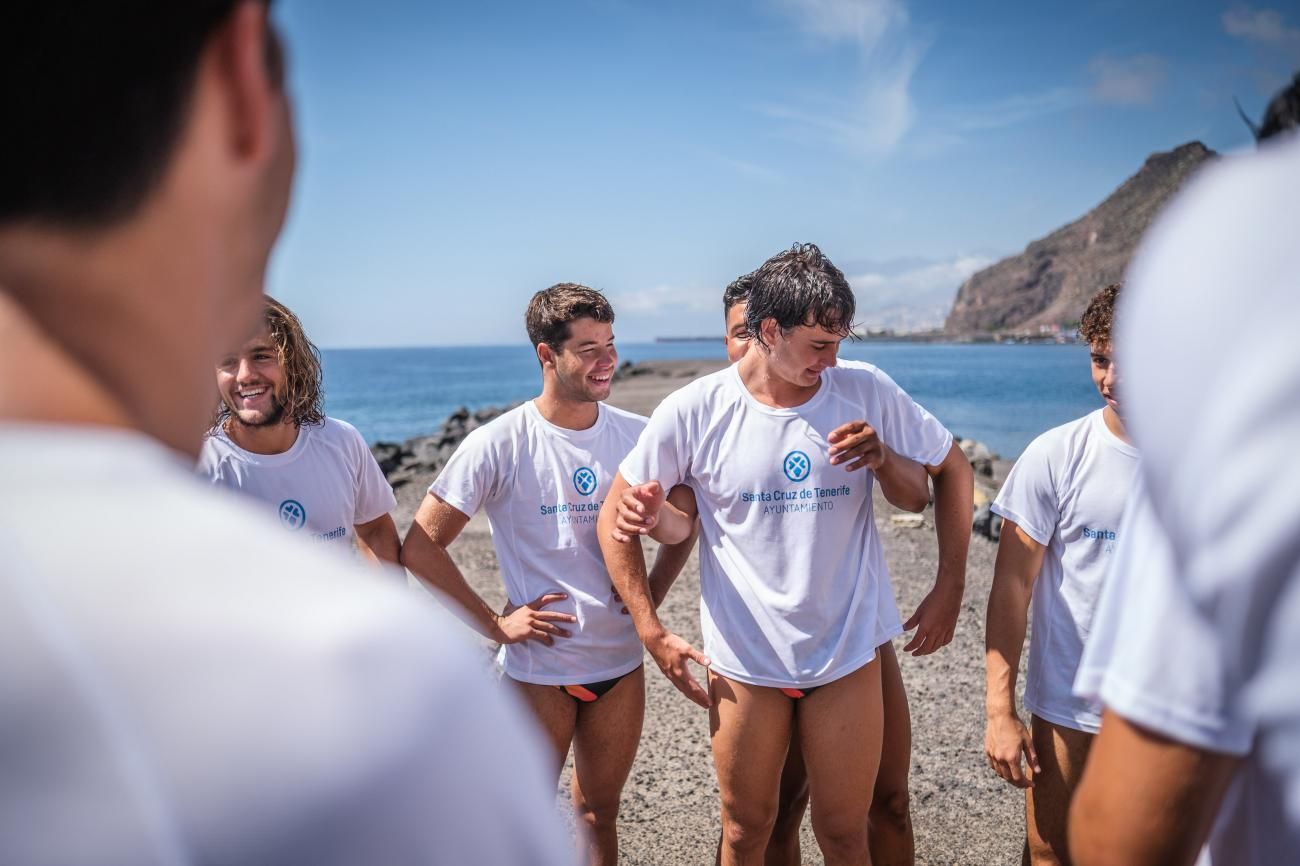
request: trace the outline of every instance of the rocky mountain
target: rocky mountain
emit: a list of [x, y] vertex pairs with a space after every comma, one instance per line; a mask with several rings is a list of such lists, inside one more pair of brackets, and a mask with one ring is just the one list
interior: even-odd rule
[[1187, 143], [1171, 151], [1151, 155], [1141, 169], [1087, 215], [1030, 244], [1023, 253], [1005, 259], [972, 275], [961, 286], [944, 328], [953, 336], [995, 332], [1034, 332], [1055, 326], [1074, 327], [1091, 297], [1104, 286], [1120, 280], [1145, 229], [1169, 198], [1204, 163], [1217, 155], [1199, 142]]

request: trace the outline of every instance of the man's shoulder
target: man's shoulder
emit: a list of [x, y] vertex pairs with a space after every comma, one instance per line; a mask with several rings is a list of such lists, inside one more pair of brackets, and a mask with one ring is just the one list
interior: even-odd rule
[[667, 395], [660, 403], [660, 407], [664, 407], [678, 413], [706, 410], [720, 400], [727, 402], [734, 400], [737, 394], [736, 388], [742, 388], [734, 364], [695, 379]]
[[1098, 409], [1047, 430], [1035, 437], [1017, 460], [1017, 463], [1038, 463], [1056, 470], [1065, 469], [1079, 462], [1092, 446], [1096, 445], [1095, 438], [1098, 431], [1099, 416], [1102, 410]]

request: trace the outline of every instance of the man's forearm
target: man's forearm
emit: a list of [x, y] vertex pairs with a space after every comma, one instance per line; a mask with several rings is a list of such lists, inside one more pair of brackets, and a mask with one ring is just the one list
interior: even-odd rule
[[492, 640], [498, 641], [502, 639], [498, 616], [470, 586], [446, 549], [424, 535], [422, 539], [417, 539], [413, 533], [401, 549], [400, 562], [423, 583], [438, 591], [456, 603], [454, 610], [467, 625], [480, 634]]
[[642, 640], [663, 630], [656, 612], [656, 601], [652, 593], [646, 570], [644, 554], [639, 537], [634, 537], [628, 542], [615, 541], [612, 534], [617, 506], [607, 500], [598, 517], [597, 531], [600, 546], [611, 581], [622, 599]]
[[986, 622], [986, 714], [990, 716], [1001, 714], [1015, 714], [1015, 691], [1021, 654], [1027, 630], [1027, 612], [1029, 597], [1018, 591], [1014, 581], [996, 573], [989, 599]]
[[893, 451], [884, 445], [886, 456], [885, 461], [875, 472], [876, 478], [887, 501], [896, 507], [913, 512], [923, 511], [929, 500], [928, 475], [924, 466]]
[[964, 592], [966, 567], [973, 513], [973, 473], [969, 463], [958, 447], [954, 444], [943, 462], [933, 474], [935, 497], [935, 520], [939, 560], [935, 586], [945, 586], [958, 593]]
[[656, 608], [662, 603], [689, 558], [698, 537], [698, 522], [691, 521], [692, 527], [686, 539], [674, 544], [661, 544], [650, 572], [648, 581], [652, 598]]

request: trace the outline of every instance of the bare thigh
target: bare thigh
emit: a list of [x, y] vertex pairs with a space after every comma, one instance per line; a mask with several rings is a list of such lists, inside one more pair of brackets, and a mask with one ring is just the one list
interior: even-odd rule
[[877, 653], [880, 665], [883, 718], [882, 751], [873, 800], [885, 801], [901, 792], [904, 796], [908, 789], [908, 777], [910, 769], [911, 741], [910, 710], [898, 660], [892, 641], [879, 646]]
[[575, 784], [579, 786], [585, 803], [597, 813], [617, 813], [620, 795], [635, 758], [642, 729], [645, 699], [644, 668], [637, 668], [596, 701], [577, 705], [577, 720], [573, 738]]
[[760, 862], [776, 816], [780, 775], [788, 750], [793, 713], [792, 700], [776, 689], [744, 684], [710, 672], [709, 682], [713, 704], [710, 710], [711, 739], [722, 804], [723, 835], [722, 864]]
[[867, 821], [881, 755], [883, 717], [879, 661], [874, 661], [840, 679], [820, 687], [812, 694], [797, 702], [798, 729], [809, 782], [813, 828], [827, 863], [866, 862]]
[[1094, 735], [1061, 726], [1032, 715], [1031, 732], [1041, 771], [1034, 774], [1032, 788], [1027, 789], [1026, 806], [1026, 824], [1030, 862], [1036, 866], [1057, 866], [1071, 863], [1067, 846], [1067, 820], [1070, 801], [1079, 782]]
[[511, 680], [517, 692], [525, 701], [551, 748], [551, 762], [554, 775], [558, 779], [573, 738], [578, 716], [576, 702], [561, 690], [555, 687]]

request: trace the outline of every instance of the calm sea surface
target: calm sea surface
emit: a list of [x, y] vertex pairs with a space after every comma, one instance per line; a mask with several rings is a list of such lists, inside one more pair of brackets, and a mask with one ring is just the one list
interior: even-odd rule
[[[840, 356], [876, 363], [957, 435], [980, 440], [1004, 456], [1016, 457], [1035, 435], [1102, 405], [1090, 379], [1086, 345], [973, 345], [910, 343], [847, 343]], [[402, 440], [435, 432], [445, 417], [461, 405], [476, 408], [534, 397], [540, 386], [539, 369], [531, 346], [479, 346], [394, 349], [323, 350], [328, 413], [353, 423], [369, 442]], [[719, 341], [619, 345], [620, 360], [642, 361], [666, 359], [724, 358], [723, 346]]]

